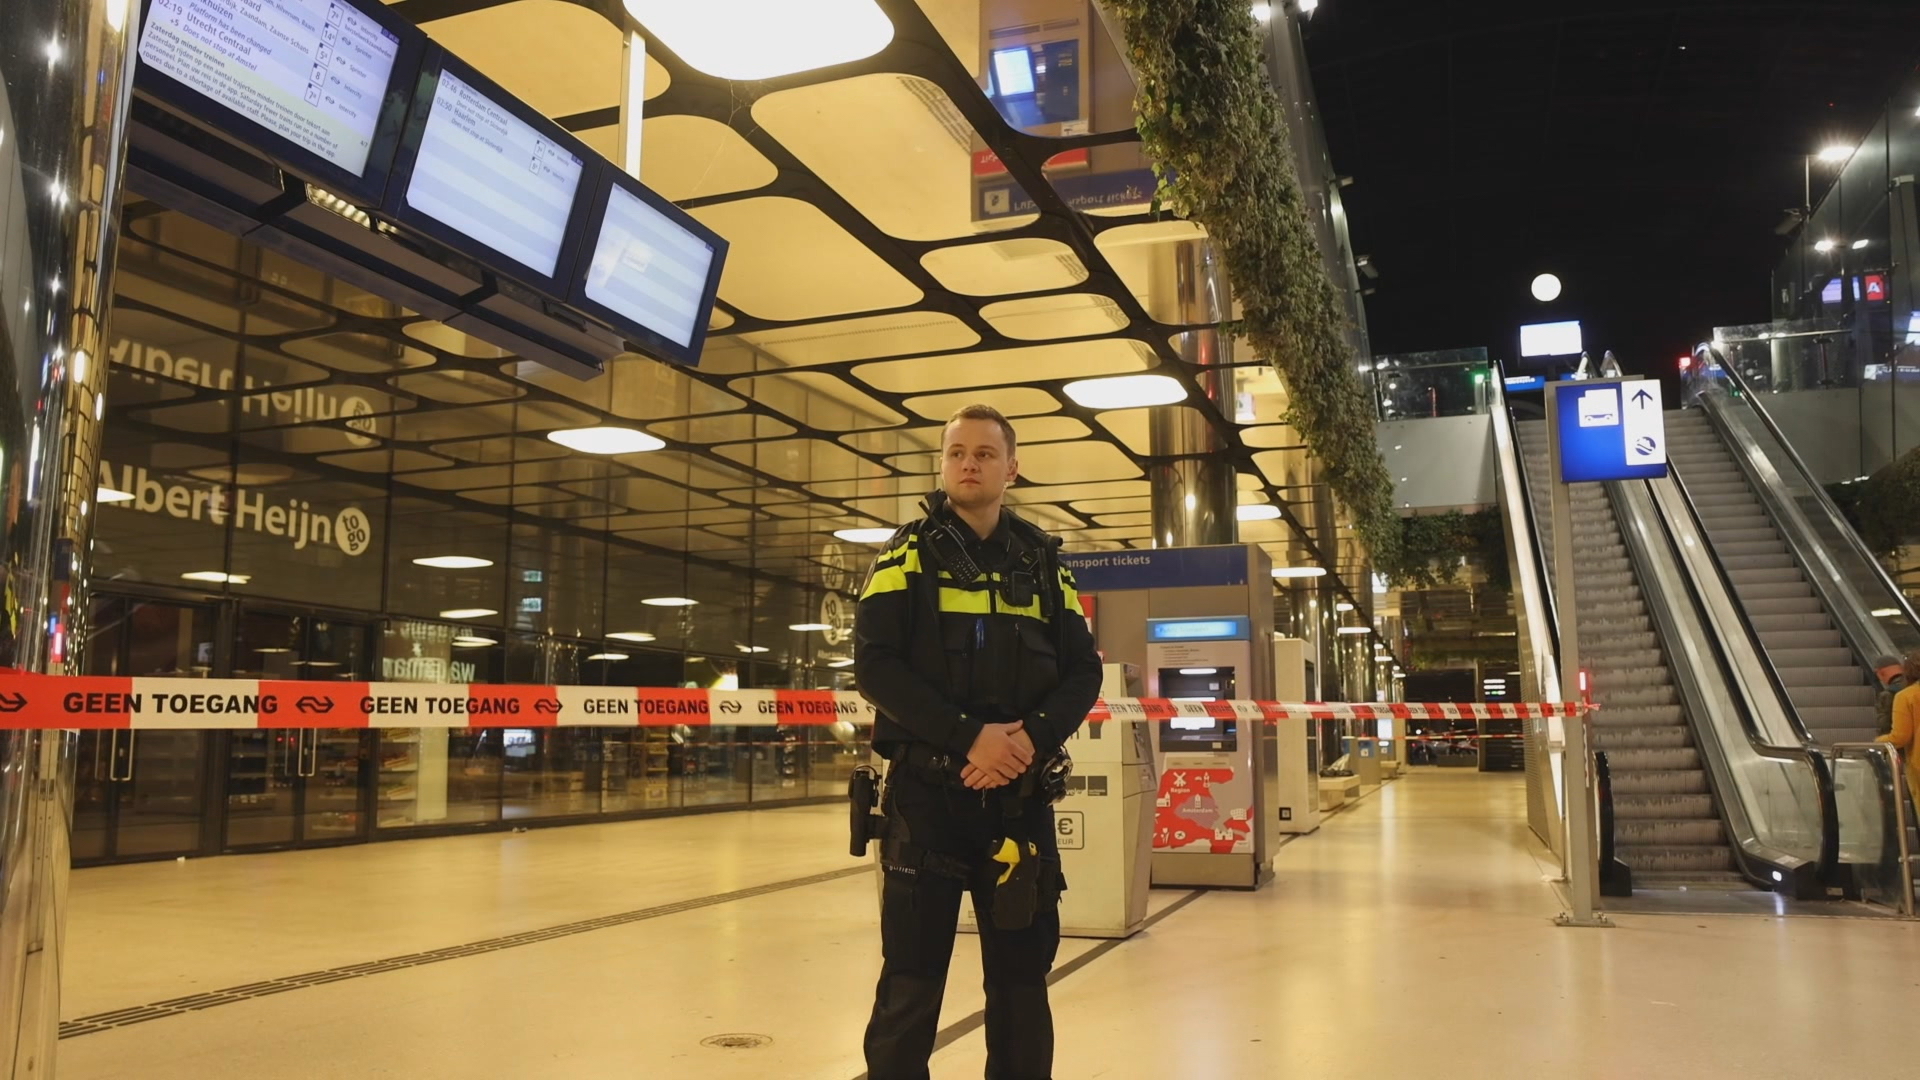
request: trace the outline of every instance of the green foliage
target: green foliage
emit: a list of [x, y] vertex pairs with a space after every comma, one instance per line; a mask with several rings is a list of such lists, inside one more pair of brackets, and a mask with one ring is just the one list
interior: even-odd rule
[[1413, 669], [1423, 671], [1481, 664], [1518, 663], [1518, 648], [1516, 639], [1511, 637], [1480, 637], [1442, 638], [1426, 635], [1414, 639], [1410, 659]]
[[1836, 500], [1853, 521], [1866, 545], [1879, 554], [1890, 554], [1902, 547], [1920, 541], [1920, 449], [1915, 449], [1877, 471], [1863, 483], [1835, 485], [1846, 490], [1836, 495]]
[[1289, 418], [1322, 466], [1324, 479], [1355, 516], [1356, 527], [1377, 565], [1396, 565], [1402, 529], [1393, 506], [1393, 486], [1374, 441], [1375, 402], [1358, 377], [1340, 295], [1321, 261], [1310, 212], [1296, 174], [1282, 108], [1265, 72], [1264, 52], [1248, 0], [1101, 0], [1123, 25], [1129, 56], [1138, 79], [1137, 122], [1144, 149], [1160, 180], [1155, 203], [1204, 226], [1220, 247], [1243, 318], [1236, 327], [1282, 373], [1292, 398]]
[[1493, 587], [1510, 591], [1510, 575], [1503, 522], [1498, 512], [1490, 510], [1471, 514], [1456, 512], [1410, 517], [1401, 520], [1401, 540], [1395, 561], [1390, 564], [1376, 560], [1376, 571], [1386, 574], [1394, 586], [1410, 589], [1430, 589], [1456, 582], [1463, 568], [1462, 559], [1483, 569]]

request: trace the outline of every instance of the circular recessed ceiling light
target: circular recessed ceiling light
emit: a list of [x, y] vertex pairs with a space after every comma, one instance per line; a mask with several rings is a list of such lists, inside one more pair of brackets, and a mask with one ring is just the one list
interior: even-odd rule
[[1278, 506], [1271, 504], [1247, 504], [1236, 507], [1236, 519], [1243, 522], [1250, 521], [1273, 520], [1281, 517], [1281, 511]]
[[1083, 407], [1100, 410], [1145, 407], [1177, 403], [1187, 398], [1187, 391], [1178, 381], [1168, 376], [1147, 374], [1080, 380], [1066, 384], [1064, 391], [1069, 398]]
[[1272, 576], [1277, 579], [1305, 579], [1325, 577], [1328, 571], [1322, 567], [1301, 566], [1299, 567], [1275, 567], [1272, 571]]
[[180, 576], [183, 580], [219, 584], [230, 584], [243, 585], [251, 582], [251, 576], [243, 574], [230, 574], [218, 571], [197, 571], [184, 573]]
[[639, 643], [652, 642], [657, 640], [655, 635], [648, 632], [630, 631], [628, 632], [614, 632], [606, 635], [608, 639]]
[[1539, 302], [1549, 302], [1558, 298], [1562, 291], [1562, 283], [1556, 275], [1549, 273], [1542, 273], [1535, 277], [1531, 284], [1531, 294]]
[[499, 614], [495, 609], [473, 608], [446, 609], [439, 613], [441, 618], [452, 619], [467, 619], [482, 618]]
[[682, 597], [656, 597], [641, 600], [642, 605], [657, 607], [689, 607], [697, 605], [698, 601]]
[[804, 623], [790, 624], [789, 629], [793, 631], [810, 632], [828, 631], [834, 628], [830, 623]]
[[666, 445], [663, 440], [634, 428], [615, 426], [598, 426], [553, 431], [548, 434], [549, 440], [575, 451], [599, 455], [613, 455], [646, 452], [662, 449]]
[[884, 542], [892, 536], [896, 530], [885, 528], [850, 528], [835, 531], [833, 535], [837, 538], [852, 543], [864, 543], [868, 544]]
[[495, 562], [484, 558], [456, 555], [443, 555], [418, 558], [412, 560], [415, 565], [441, 569], [475, 569], [493, 566]]

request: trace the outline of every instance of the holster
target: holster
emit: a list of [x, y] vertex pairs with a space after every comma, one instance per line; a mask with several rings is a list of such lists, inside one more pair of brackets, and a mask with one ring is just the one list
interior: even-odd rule
[[994, 889], [991, 916], [994, 926], [1001, 930], [1022, 930], [1031, 926], [1037, 912], [1057, 902], [1061, 877], [1059, 858], [1030, 851], [1020, 858], [1003, 880], [998, 881]]
[[853, 772], [849, 781], [848, 792], [850, 819], [850, 854], [856, 858], [865, 857], [870, 841], [887, 836], [887, 819], [875, 812], [879, 807], [881, 794], [879, 776], [871, 766], [859, 766]]

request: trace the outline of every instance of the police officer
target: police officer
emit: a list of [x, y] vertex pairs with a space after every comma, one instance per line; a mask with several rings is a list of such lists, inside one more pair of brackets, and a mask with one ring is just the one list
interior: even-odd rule
[[927, 1078], [963, 893], [970, 893], [978, 921], [985, 979], [988, 1080], [1046, 1080], [1052, 1075], [1053, 1029], [1046, 984], [1059, 942], [1058, 899], [1063, 887], [1047, 779], [1064, 784], [1064, 745], [1098, 697], [1102, 670], [1069, 573], [1058, 562], [1059, 541], [1004, 508], [1003, 496], [1018, 474], [1015, 431], [997, 410], [977, 404], [956, 413], [943, 430], [941, 488], [928, 499], [926, 517], [897, 531], [873, 566], [857, 607], [855, 669], [859, 688], [878, 711], [873, 743], [889, 762], [884, 796], [882, 970], [864, 1046], [871, 1080]]

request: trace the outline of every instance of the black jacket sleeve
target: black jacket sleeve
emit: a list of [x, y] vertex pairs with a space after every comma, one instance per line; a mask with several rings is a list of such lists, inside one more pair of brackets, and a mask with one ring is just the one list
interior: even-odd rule
[[1071, 574], [1063, 568], [1060, 572], [1066, 608], [1055, 617], [1065, 621], [1056, 640], [1060, 642], [1059, 668], [1061, 681], [1027, 720], [1026, 729], [1041, 759], [1050, 756], [1077, 731], [1099, 697], [1103, 676], [1101, 661], [1095, 642], [1080, 609], [1078, 597]]
[[914, 593], [909, 587], [905, 562], [910, 558], [917, 573], [917, 555], [911, 541], [897, 537], [876, 563], [856, 607], [854, 672], [860, 693], [888, 718], [921, 740], [964, 758], [982, 728], [981, 722], [967, 715], [914, 668], [909, 654]]

